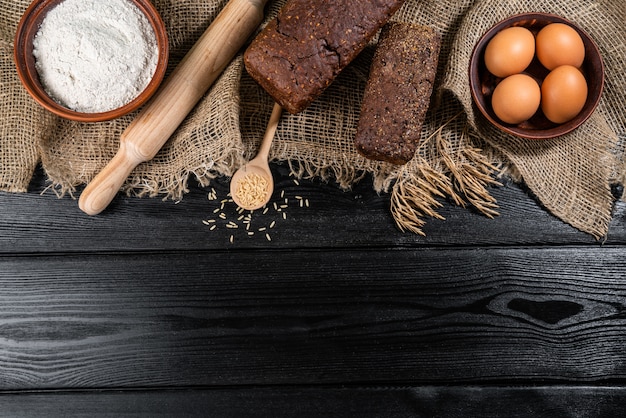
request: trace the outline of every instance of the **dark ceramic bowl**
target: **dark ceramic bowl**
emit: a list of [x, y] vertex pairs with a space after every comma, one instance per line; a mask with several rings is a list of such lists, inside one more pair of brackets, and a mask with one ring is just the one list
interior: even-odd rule
[[[555, 15], [539, 13], [530, 13], [513, 16], [495, 25], [484, 34], [475, 46], [471, 57], [469, 71], [470, 87], [473, 100], [478, 110], [489, 122], [503, 131], [520, 137], [539, 140], [557, 137], [573, 131], [588, 119], [598, 105], [604, 87], [604, 65], [598, 48], [594, 41], [583, 31], [567, 19]], [[588, 87], [588, 97], [582, 110], [575, 118], [562, 124], [556, 124], [548, 120], [540, 110], [530, 119], [517, 125], [506, 124], [498, 119], [491, 106], [491, 94], [501, 79], [489, 73], [484, 64], [484, 51], [490, 40], [501, 30], [514, 26], [523, 26], [535, 34], [542, 28], [551, 23], [564, 23], [575, 29], [582, 38], [585, 48], [585, 59], [581, 69], [587, 81]], [[535, 58], [531, 64], [524, 72], [541, 82], [548, 72]]]
[[14, 46], [14, 56], [18, 74], [22, 83], [31, 96], [46, 109], [64, 118], [84, 122], [96, 122], [113, 119], [132, 112], [142, 105], [155, 93], [162, 81], [166, 71], [169, 54], [168, 38], [165, 26], [158, 12], [149, 0], [131, 0], [145, 15], [154, 29], [159, 50], [156, 70], [151, 80], [147, 86], [135, 99], [121, 107], [106, 112], [92, 113], [78, 112], [67, 108], [58, 103], [47, 94], [40, 81], [33, 54], [33, 40], [47, 12], [64, 0], [34, 0], [22, 16], [15, 35]]

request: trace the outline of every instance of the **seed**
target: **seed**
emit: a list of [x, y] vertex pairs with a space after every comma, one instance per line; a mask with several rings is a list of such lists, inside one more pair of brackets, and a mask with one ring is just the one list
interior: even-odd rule
[[238, 182], [235, 194], [240, 201], [243, 207], [252, 207], [261, 205], [268, 194], [269, 188], [269, 184], [266, 178], [255, 173], [249, 173]]

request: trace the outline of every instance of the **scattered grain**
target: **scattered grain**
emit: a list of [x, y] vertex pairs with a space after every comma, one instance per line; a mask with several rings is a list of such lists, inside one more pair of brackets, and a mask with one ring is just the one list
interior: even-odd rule
[[[262, 225], [255, 215], [254, 210], [249, 210], [235, 204], [229, 192], [228, 198], [219, 200], [219, 197], [215, 189], [210, 189], [208, 199], [219, 202], [219, 207], [212, 211], [216, 219], [208, 219], [202, 220], [203, 224], [208, 226], [211, 232], [219, 228], [226, 228], [233, 233], [229, 235], [229, 242], [233, 244], [237, 235], [251, 239], [258, 235], [264, 235], [267, 241], [272, 241], [273, 239], [269, 232], [278, 226], [278, 219], [287, 220], [287, 211], [294, 201], [301, 207], [309, 207], [309, 200], [299, 195], [293, 196], [289, 196], [285, 190], [280, 190], [280, 200], [272, 202], [272, 205], [265, 205], [258, 213], [268, 220], [268, 224]], [[279, 215], [276, 219], [272, 219], [271, 211]], [[298, 180], [294, 179], [294, 184], [299, 185]], [[243, 230], [237, 233], [238, 228]]]

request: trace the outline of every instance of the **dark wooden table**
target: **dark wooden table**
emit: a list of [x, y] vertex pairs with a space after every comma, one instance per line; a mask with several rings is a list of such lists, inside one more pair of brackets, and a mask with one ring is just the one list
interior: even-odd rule
[[398, 231], [390, 215], [387, 196], [377, 196], [367, 179], [346, 193], [333, 184], [289, 178], [287, 167], [274, 165], [277, 190], [266, 214], [256, 210], [249, 219], [226, 200], [228, 181], [220, 178], [206, 190], [190, 183], [190, 191], [181, 202], [120, 197], [102, 214], [91, 218], [79, 211], [76, 199], [56, 197], [39, 169], [27, 194], [0, 194], [0, 417], [117, 417], [121, 416], [276, 417], [605, 417], [626, 415], [626, 204], [617, 204], [609, 236], [600, 243], [546, 213], [519, 184], [507, 183], [493, 190], [502, 214], [494, 220], [444, 202], [443, 221], [428, 219], [424, 237]]

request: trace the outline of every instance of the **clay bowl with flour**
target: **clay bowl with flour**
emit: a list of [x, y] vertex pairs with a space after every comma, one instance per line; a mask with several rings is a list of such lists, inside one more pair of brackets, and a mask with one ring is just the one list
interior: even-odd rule
[[[14, 41], [14, 56], [19, 78], [27, 91], [39, 104], [49, 111], [66, 119], [84, 122], [98, 122], [118, 118], [136, 110], [152, 97], [165, 77], [169, 55], [168, 37], [165, 26], [158, 12], [149, 0], [125, 0], [125, 6], [135, 7], [139, 12], [138, 16], [143, 15], [152, 29], [154, 37], [149, 45], [153, 45], [156, 50], [151, 53], [153, 71], [149, 77], [145, 75], [142, 86], [131, 98], [121, 103], [112, 101], [107, 108], [86, 110], [73, 108], [63, 104], [62, 100], [49, 94], [43, 78], [37, 65], [37, 60], [33, 52], [35, 40], [48, 13], [66, 0], [34, 0], [24, 13], [17, 28]], [[144, 26], [143, 31], [150, 32]], [[127, 77], [125, 73], [120, 77]]]
[[[560, 16], [542, 13], [526, 13], [512, 16], [498, 23], [484, 33], [475, 46], [471, 57], [469, 69], [470, 89], [475, 106], [485, 119], [494, 126], [503, 131], [519, 137], [534, 140], [543, 140], [558, 137], [574, 131], [590, 117], [599, 103], [603, 89], [605, 76], [602, 58], [598, 47], [589, 35], [574, 23]], [[535, 36], [544, 27], [552, 23], [563, 23], [575, 29], [582, 39], [586, 56], [580, 69], [585, 76], [588, 87], [588, 94], [582, 110], [572, 119], [566, 122], [558, 124], [549, 121], [540, 109], [530, 119], [518, 124], [508, 124], [501, 121], [496, 115], [491, 105], [491, 96], [501, 79], [491, 74], [486, 68], [484, 60], [485, 50], [491, 39], [498, 33], [507, 28], [520, 26], [529, 29]], [[540, 85], [548, 72], [535, 58], [524, 73], [535, 79]]]

